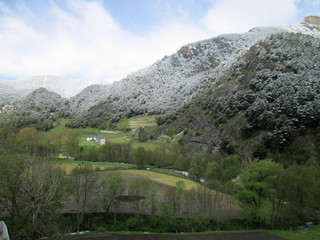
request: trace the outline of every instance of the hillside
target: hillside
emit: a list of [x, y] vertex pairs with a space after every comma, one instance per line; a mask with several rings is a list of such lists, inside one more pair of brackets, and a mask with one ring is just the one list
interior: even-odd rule
[[39, 88], [43, 87], [50, 91], [60, 95], [64, 98], [70, 98], [76, 95], [81, 92], [85, 88], [94, 84], [102, 84], [102, 81], [92, 80], [88, 81], [88, 80], [72, 78], [65, 77], [51, 76], [35, 76], [27, 78], [14, 80], [0, 80], [0, 104], [7, 102], [12, 102], [20, 100], [28, 94]]
[[18, 115], [18, 126], [23, 127], [21, 126], [36, 125], [39, 129], [47, 130], [53, 127], [53, 122], [64, 116], [68, 116], [69, 108], [69, 104], [68, 100], [61, 98], [61, 96], [53, 92], [48, 91], [44, 88], [39, 88], [26, 96], [26, 97], [16, 103], [16, 107], [15, 111]]
[[240, 157], [242, 161], [249, 161], [255, 157], [264, 158], [271, 154], [276, 154], [286, 148], [288, 155], [295, 155], [294, 160], [305, 161], [309, 158], [320, 153], [319, 141], [320, 103], [320, 51], [320, 40], [309, 35], [282, 33], [273, 36], [252, 46], [248, 52], [234, 63], [228, 72], [198, 95], [196, 100], [179, 110], [178, 114], [164, 117], [162, 121], [166, 122], [165, 128], [172, 127], [178, 132], [182, 131], [186, 132], [181, 142], [184, 147], [185, 151], [204, 151], [208, 148], [213, 149], [217, 148], [228, 153], [236, 152]]
[[[66, 110], [69, 115], [73, 117], [68, 126], [74, 128], [87, 126], [96, 127], [103, 127], [110, 126], [110, 122], [116, 122], [123, 118], [143, 114], [155, 115], [156, 114], [168, 114], [173, 113], [178, 109], [191, 102], [196, 95], [208, 86], [213, 84], [230, 71], [230, 67], [256, 43], [269, 37], [273, 34], [284, 32], [295, 32], [302, 33], [317, 37], [320, 36], [320, 27], [316, 25], [318, 17], [307, 17], [304, 21], [298, 24], [286, 27], [273, 27], [255, 28], [246, 33], [240, 34], [226, 34], [210, 39], [186, 45], [170, 56], [166, 56], [152, 65], [129, 75], [128, 77], [110, 85], [100, 85], [98, 84], [89, 86], [76, 95], [68, 99], [62, 100], [69, 102], [62, 111]], [[82, 86], [81, 82], [76, 86], [74, 80], [68, 85], [73, 92], [78, 91]], [[45, 110], [46, 106], [50, 108], [50, 103], [42, 104], [41, 112], [47, 114], [52, 113], [52, 109]], [[46, 81], [46, 86], [54, 85], [54, 78], [49, 77]], [[59, 87], [64, 81], [57, 81], [55, 93]], [[24, 114], [23, 109], [17, 107], [17, 112]], [[50, 98], [42, 98], [41, 102]], [[59, 112], [59, 107], [54, 110]], [[33, 103], [29, 101], [26, 105]], [[24, 88], [24, 83], [20, 88]], [[66, 112], [61, 112], [63, 116]]]
[[[206, 84], [214, 82], [233, 61], [257, 41], [265, 38], [274, 33], [286, 31], [285, 29], [279, 28], [256, 28], [247, 33], [241, 34], [229, 34], [191, 44], [184, 46], [171, 56], [166, 56], [161, 60], [151, 66], [131, 74], [126, 78], [118, 82], [113, 83], [110, 88], [103, 86], [92, 86], [86, 89], [75, 97], [71, 99], [73, 109], [84, 112], [92, 107], [92, 110], [85, 116], [81, 115], [81, 122], [84, 118], [88, 121], [93, 118], [101, 118], [114, 120], [118, 120], [123, 117], [142, 114], [146, 113], [151, 114], [161, 114], [174, 111], [179, 107], [189, 102], [196, 93]], [[77, 119], [73, 125], [77, 127]], [[110, 110], [105, 107], [110, 105]], [[90, 101], [85, 101], [88, 97]]]

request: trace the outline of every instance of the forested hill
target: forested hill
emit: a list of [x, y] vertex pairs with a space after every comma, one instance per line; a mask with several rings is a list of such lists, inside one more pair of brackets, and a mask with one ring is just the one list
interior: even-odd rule
[[258, 157], [262, 159], [271, 155], [276, 158], [281, 154], [287, 154], [291, 161], [304, 161], [313, 156], [320, 155], [320, 39], [301, 34], [281, 33], [273, 36], [252, 46], [248, 52], [235, 63], [227, 73], [204, 91], [198, 95], [197, 100], [179, 110], [177, 114], [164, 117], [159, 122], [166, 122], [163, 128], [174, 128], [177, 132], [184, 131], [184, 136], [180, 141], [183, 145], [185, 150], [190, 152], [216, 148], [228, 153], [237, 153], [243, 162]]
[[62, 117], [67, 117], [69, 114], [69, 101], [63, 98], [59, 95], [44, 88], [39, 88], [29, 94], [21, 100], [16, 103], [16, 107], [15, 112], [19, 113], [19, 117], [17, 121], [17, 127], [22, 127], [31, 125], [37, 128], [37, 129], [46, 130], [53, 128], [55, 121]]
[[[196, 95], [208, 86], [213, 85], [217, 87], [216, 83], [219, 79], [230, 75], [231, 66], [256, 43], [269, 37], [273, 34], [288, 32], [301, 33], [316, 37], [320, 37], [320, 27], [318, 23], [319, 17], [307, 17], [301, 23], [287, 27], [273, 27], [253, 28], [249, 32], [241, 34], [227, 34], [183, 46], [177, 52], [158, 61], [151, 66], [131, 74], [127, 78], [109, 85], [93, 85], [88, 87], [75, 96], [69, 99], [63, 99], [53, 93], [47, 97], [42, 94], [43, 90], [32, 93], [16, 109], [16, 113], [21, 116], [23, 121], [25, 116], [30, 117], [33, 123], [44, 129], [43, 122], [49, 116], [51, 121], [67, 114], [72, 118], [67, 126], [75, 128], [88, 126], [102, 128], [113, 126], [122, 118], [143, 114], [149, 115], [175, 113], [177, 109], [191, 102]], [[208, 144], [212, 147], [216, 145], [218, 138], [215, 134], [212, 138], [199, 141], [197, 138], [191, 140], [203, 144], [205, 149]], [[265, 59], [263, 53], [266, 49], [256, 50], [261, 52], [258, 58], [253, 60], [262, 63], [256, 67], [262, 68], [270, 59]], [[303, 45], [297, 43], [297, 49], [288, 51], [297, 51], [303, 56], [307, 44]], [[270, 51], [274, 48], [281, 52], [287, 50], [287, 46], [277, 46], [269, 45]], [[276, 65], [278, 53], [272, 53], [271, 59]], [[239, 65], [234, 75], [243, 70], [247, 65]], [[235, 111], [230, 109], [222, 112], [221, 119], [229, 115], [228, 111]], [[284, 67], [284, 72], [290, 72], [285, 62]], [[242, 62], [250, 63], [251, 59], [243, 59]], [[25, 109], [32, 109], [32, 114], [27, 113]], [[0, 86], [0, 90], [6, 91], [5, 87]], [[230, 81], [230, 89], [235, 87]], [[28, 121], [22, 125], [28, 125]], [[288, 58], [292, 57], [290, 52]], [[282, 73], [283, 69], [277, 71]]]
[[81, 114], [69, 126], [76, 127], [87, 125], [96, 126], [107, 120], [116, 121], [124, 117], [142, 114], [161, 114], [175, 111], [179, 107], [191, 101], [192, 97], [200, 90], [209, 83], [214, 82], [232, 63], [237, 57], [249, 49], [255, 42], [268, 37], [272, 34], [282, 32], [287, 30], [283, 28], [271, 27], [255, 28], [249, 32], [241, 34], [227, 34], [183, 46], [177, 52], [158, 61], [152, 65], [129, 75], [128, 77], [105, 88], [101, 91], [101, 86], [95, 86], [89, 87], [79, 94], [71, 99], [71, 110]]

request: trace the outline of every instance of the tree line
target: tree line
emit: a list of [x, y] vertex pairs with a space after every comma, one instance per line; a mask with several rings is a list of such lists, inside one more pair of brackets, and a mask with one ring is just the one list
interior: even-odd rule
[[320, 220], [320, 216], [319, 212], [320, 208], [319, 202], [320, 192], [320, 168], [319, 159], [312, 157], [304, 164], [300, 164], [294, 163], [290, 165], [284, 164], [268, 159], [261, 160], [257, 159], [245, 165], [240, 163], [237, 154], [229, 155], [216, 152], [207, 151], [202, 158], [199, 153], [195, 153], [192, 159], [190, 173], [196, 179], [203, 175], [206, 185], [210, 188], [233, 196], [237, 199], [247, 226], [258, 228], [268, 226], [274, 228], [292, 228], [307, 221], [315, 221], [317, 224]]
[[[95, 202], [105, 213], [106, 222], [110, 223], [110, 211], [113, 211], [113, 224], [117, 225], [117, 213], [127, 205], [134, 210], [136, 217], [126, 220], [133, 230], [143, 224], [142, 213], [154, 217], [154, 225], [159, 224], [159, 219], [154, 216], [160, 216], [168, 231], [181, 228], [181, 221], [179, 217], [190, 217], [197, 220], [190, 225], [201, 222], [196, 229], [202, 230], [212, 218], [217, 221], [217, 228], [221, 228], [224, 221], [231, 218], [233, 210], [241, 208], [243, 220], [247, 227], [266, 227], [283, 228], [294, 227], [308, 220], [319, 220], [320, 175], [319, 159], [312, 157], [304, 164], [283, 165], [270, 159], [256, 160], [245, 165], [240, 163], [238, 156], [233, 154], [227, 141], [222, 141], [219, 152], [208, 151], [204, 154], [195, 153], [191, 160], [173, 152], [166, 153], [162, 148], [150, 152], [141, 147], [134, 151], [130, 145], [107, 144], [99, 148], [79, 148], [80, 133], [74, 129], [68, 129], [45, 133], [32, 128], [16, 129], [10, 125], [0, 128], [0, 181], [1, 187], [0, 191], [1, 211], [7, 213], [10, 220], [9, 227], [16, 233], [15, 238], [33, 239], [43, 236], [53, 235], [57, 230], [59, 214], [66, 201], [73, 200], [76, 204], [77, 222], [76, 230], [80, 230], [84, 225], [84, 218], [91, 202]], [[106, 174], [101, 178], [100, 173], [92, 169], [92, 165], [83, 163], [76, 167], [68, 177], [53, 161], [61, 151], [85, 159], [86, 155], [88, 160], [107, 161], [126, 161], [135, 163], [140, 168], [144, 168], [147, 164], [161, 167], [166, 166], [176, 169], [188, 170], [190, 175], [198, 182], [203, 176], [206, 186], [188, 190], [183, 181], [178, 181], [174, 187], [167, 188], [162, 194], [162, 201], [157, 197], [160, 193], [155, 185], [145, 179], [137, 179], [129, 183], [119, 174]], [[93, 158], [87, 151], [91, 151], [97, 154], [97, 159]]]

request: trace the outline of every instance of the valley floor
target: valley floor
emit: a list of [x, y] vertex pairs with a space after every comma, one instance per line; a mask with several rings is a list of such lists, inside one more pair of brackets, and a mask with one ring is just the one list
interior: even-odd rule
[[77, 236], [69, 239], [76, 240], [134, 240], [286, 240], [284, 238], [267, 233], [263, 232], [247, 232], [245, 233], [227, 233], [219, 234], [221, 233], [199, 234], [115, 234], [101, 235], [97, 235]]

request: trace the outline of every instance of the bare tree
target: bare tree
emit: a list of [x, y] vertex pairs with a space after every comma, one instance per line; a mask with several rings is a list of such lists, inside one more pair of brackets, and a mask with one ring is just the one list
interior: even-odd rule
[[84, 215], [88, 204], [94, 194], [97, 190], [97, 185], [98, 175], [94, 170], [91, 164], [80, 163], [77, 167], [73, 169], [71, 173], [73, 184], [73, 196], [76, 202], [77, 208], [77, 231], [79, 233], [80, 227], [83, 223]]
[[116, 199], [116, 197], [120, 196], [124, 191], [125, 189], [125, 183], [124, 179], [120, 173], [118, 172], [114, 172], [116, 173], [109, 173], [105, 175], [102, 181], [102, 195], [101, 193], [102, 199], [102, 203], [105, 211], [106, 217], [106, 222], [108, 222], [109, 213], [111, 206], [115, 203]]
[[19, 155], [11, 155], [3, 154], [0, 158], [0, 205], [4, 208], [0, 210], [5, 210], [9, 213], [10, 217], [11, 223], [14, 224], [15, 217], [20, 214], [20, 208], [19, 203], [22, 197], [22, 192], [21, 188], [23, 181], [23, 174], [25, 171], [26, 165], [23, 156]]
[[67, 195], [67, 183], [64, 171], [60, 168], [42, 159], [40, 160], [36, 159], [32, 159], [27, 162], [26, 172], [25, 170], [21, 188], [23, 194], [24, 206], [24, 211], [28, 213], [25, 216], [28, 222], [27, 227], [28, 239], [35, 239], [44, 236], [52, 236], [57, 231], [52, 223], [57, 216], [58, 211], [62, 207], [62, 203]]
[[148, 209], [151, 202], [151, 196], [153, 187], [152, 183], [148, 180], [144, 178], [136, 178], [136, 179], [132, 181], [129, 187], [129, 195], [130, 195], [137, 198], [137, 200], [132, 202], [135, 210], [137, 214], [137, 223], [139, 227], [141, 223], [140, 218], [140, 214], [143, 208], [144, 209]]

